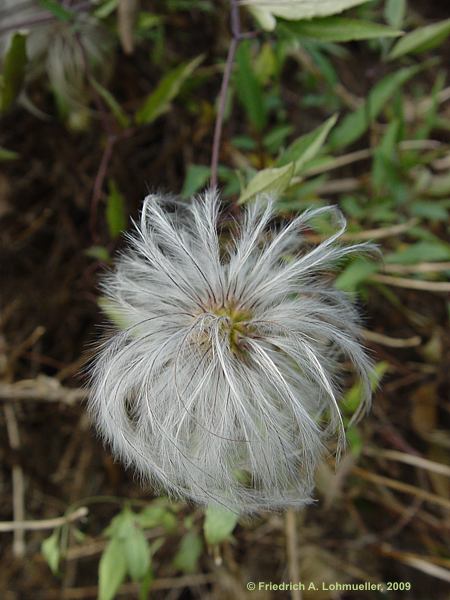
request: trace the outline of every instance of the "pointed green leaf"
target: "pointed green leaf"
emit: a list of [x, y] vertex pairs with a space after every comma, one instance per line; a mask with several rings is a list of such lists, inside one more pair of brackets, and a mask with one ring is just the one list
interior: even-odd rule
[[[361, 382], [359, 382], [352, 386], [352, 387], [345, 395], [343, 403], [343, 409], [346, 416], [351, 417], [357, 410], [361, 401], [363, 391]], [[381, 361], [375, 365], [373, 371], [371, 372], [370, 379], [371, 390], [374, 392], [386, 373], [389, 369], [389, 363], [385, 361]]]
[[256, 20], [261, 28], [266, 31], [273, 31], [276, 26], [276, 19], [270, 11], [258, 6], [248, 6], [248, 9]]
[[[97, 303], [100, 308], [105, 314], [110, 321], [120, 330], [125, 330], [132, 324], [125, 318], [124, 312], [121, 308], [119, 304], [108, 298], [104, 296], [100, 296], [97, 301]], [[105, 532], [108, 535], [114, 526], [115, 521], [114, 518], [110, 525]], [[120, 517], [120, 515], [115, 518], [116, 519]]]
[[422, 66], [418, 65], [405, 68], [394, 72], [388, 75], [376, 84], [370, 93], [363, 105], [354, 112], [344, 118], [335, 128], [330, 137], [330, 144], [333, 149], [341, 148], [351, 144], [364, 134], [370, 125], [378, 116], [386, 104], [397, 91], [409, 80], [421, 70]]
[[58, 20], [63, 21], [71, 21], [74, 16], [73, 12], [67, 8], [61, 5], [59, 1], [53, 0], [38, 0], [38, 4], [39, 4], [44, 8], [54, 15]]
[[326, 140], [329, 133], [336, 123], [337, 115], [334, 115], [313, 131], [299, 138], [293, 142], [277, 161], [277, 166], [280, 167], [293, 162], [295, 163], [294, 175], [298, 175], [301, 171], [304, 165], [315, 157], [319, 152]]
[[313, 19], [309, 21], [305, 20], [290, 23], [286, 25], [289, 30], [297, 35], [302, 37], [316, 39], [325, 42], [347, 42], [357, 40], [385, 38], [386, 37], [399, 37], [403, 32], [375, 22], [333, 16], [329, 17]]
[[406, 14], [407, 4], [407, 0], [387, 0], [384, 11], [384, 15], [387, 21], [391, 26], [395, 28], [399, 28], [403, 26], [404, 20]]
[[108, 526], [104, 531], [104, 534], [109, 537], [124, 540], [127, 536], [131, 534], [134, 524], [133, 518], [134, 516], [132, 512], [129, 507], [125, 507], [122, 511], [113, 518]]
[[163, 526], [167, 531], [173, 531], [176, 526], [176, 518], [172, 512], [167, 507], [155, 505], [150, 505], [142, 510], [142, 511], [135, 516], [142, 528], [149, 529], [159, 526]]
[[5, 161], [10, 161], [15, 160], [19, 158], [19, 154], [16, 152], [0, 147], [0, 162]]
[[43, 555], [53, 574], [56, 575], [58, 571], [58, 568], [61, 554], [60, 549], [60, 529], [56, 529], [51, 535], [42, 542], [41, 546], [41, 550]]
[[127, 571], [133, 581], [138, 581], [144, 578], [150, 567], [150, 552], [149, 545], [141, 529], [134, 524], [133, 526], [123, 543], [127, 566]]
[[259, 172], [251, 179], [247, 186], [243, 191], [239, 199], [239, 204], [243, 204], [257, 195], [266, 193], [276, 195], [280, 194], [287, 189], [295, 171], [295, 163], [290, 163], [282, 167], [266, 169]]
[[193, 573], [198, 569], [198, 561], [203, 549], [203, 545], [200, 537], [195, 531], [189, 531], [182, 539], [179, 547], [174, 559], [174, 566], [186, 574]]
[[181, 194], [182, 198], [189, 198], [205, 186], [210, 176], [211, 170], [209, 166], [192, 164], [188, 166]]
[[248, 118], [253, 127], [260, 132], [267, 126], [267, 112], [265, 109], [265, 99], [261, 85], [255, 74], [251, 59], [251, 43], [247, 41], [240, 44], [236, 57], [237, 68], [236, 73], [236, 90], [240, 101], [244, 107]]
[[128, 116], [114, 97], [110, 92], [97, 81], [93, 78], [90, 79], [91, 84], [95, 89], [100, 96], [110, 109], [112, 113], [121, 127], [126, 128], [130, 125], [130, 120]]
[[92, 246], [85, 250], [85, 254], [90, 257], [99, 260], [103, 262], [108, 262], [112, 259], [107, 248], [103, 246]]
[[12, 37], [8, 49], [4, 58], [3, 65], [2, 77], [0, 85], [0, 111], [5, 111], [9, 109], [21, 91], [25, 76], [25, 70], [27, 62], [26, 47], [26, 36], [20, 33], [15, 33]]
[[395, 44], [389, 55], [389, 59], [396, 59], [406, 54], [414, 53], [415, 54], [427, 51], [437, 46], [446, 40], [450, 33], [450, 18], [446, 20], [414, 30], [406, 35]]
[[112, 239], [118, 237], [127, 226], [127, 218], [125, 208], [125, 203], [124, 198], [114, 181], [110, 179], [109, 184], [109, 192], [107, 200], [106, 215], [109, 233]]
[[152, 92], [136, 115], [136, 122], [139, 124], [149, 124], [155, 120], [169, 109], [171, 101], [177, 96], [180, 91], [183, 84], [204, 59], [203, 54], [188, 62], [180, 65], [165, 75], [161, 80], [154, 91]]
[[379, 267], [376, 262], [360, 257], [351, 262], [336, 279], [335, 284], [336, 288], [342, 290], [349, 292], [355, 292], [361, 284], [369, 279], [371, 275], [377, 271]]
[[220, 543], [230, 538], [233, 531], [237, 524], [239, 517], [236, 513], [221, 507], [210, 505], [206, 508], [204, 527], [204, 533], [206, 541], [211, 545]]
[[98, 600], [113, 600], [120, 586], [126, 578], [127, 566], [126, 559], [122, 543], [118, 538], [113, 538], [106, 547], [101, 557], [99, 565], [99, 593]]
[[430, 262], [435, 261], [446, 261], [450, 260], [450, 244], [440, 241], [420, 241], [406, 247], [406, 248], [389, 254], [385, 256], [386, 263], [413, 264], [424, 261]]
[[360, 432], [358, 428], [354, 426], [352, 426], [347, 429], [346, 434], [346, 438], [351, 450], [352, 454], [357, 457], [360, 455], [363, 448], [364, 443]]
[[[395, 164], [396, 150], [400, 129], [400, 121], [395, 119], [388, 126], [378, 147], [374, 151], [374, 156], [372, 170], [372, 182], [376, 191], [380, 193], [389, 183], [396, 184], [396, 180], [391, 182], [392, 178], [390, 174], [393, 165]], [[394, 169], [395, 173], [398, 170]]]
[[412, 202], [410, 206], [411, 214], [415, 216], [433, 221], [442, 221], [446, 222], [449, 218], [449, 210], [445, 207], [445, 202], [433, 201], [419, 201]]
[[149, 600], [149, 593], [153, 582], [155, 577], [151, 565], [146, 574], [140, 583], [139, 596], [139, 600]]
[[310, 19], [316, 17], [323, 17], [339, 13], [354, 6], [367, 2], [367, 0], [283, 0], [282, 2], [275, 0], [271, 2], [268, 0], [244, 0], [240, 3], [248, 7], [263, 28], [267, 30], [274, 30], [276, 23], [274, 16], [290, 20]]
[[103, 0], [103, 2], [95, 9], [93, 13], [96, 18], [100, 19], [105, 19], [114, 12], [117, 8], [119, 0]]

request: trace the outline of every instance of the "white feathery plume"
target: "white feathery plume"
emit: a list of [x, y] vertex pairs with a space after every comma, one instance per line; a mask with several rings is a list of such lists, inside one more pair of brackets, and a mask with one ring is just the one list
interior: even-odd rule
[[[370, 400], [370, 363], [358, 340], [358, 317], [348, 298], [325, 281], [323, 275], [345, 256], [368, 248], [362, 244], [340, 247], [337, 243], [345, 228], [345, 220], [337, 209], [329, 207], [306, 211], [278, 231], [273, 227], [273, 201], [263, 196], [247, 207], [239, 229], [223, 244], [218, 233], [219, 198], [211, 191], [187, 204], [154, 195], [147, 196], [135, 233], [128, 236], [128, 247], [119, 258], [114, 271], [103, 280], [103, 290], [119, 320], [126, 325], [103, 344], [92, 366], [92, 393], [89, 407], [101, 435], [119, 459], [136, 469], [142, 479], [175, 495], [204, 504], [220, 504], [240, 513], [302, 505], [311, 501], [315, 469], [324, 454], [326, 440], [336, 432], [341, 446], [344, 433], [338, 403], [340, 395], [339, 382], [343, 357], [351, 361], [363, 382], [364, 394], [360, 409], [366, 409]], [[307, 249], [302, 233], [316, 216], [329, 213], [336, 219], [337, 232], [312, 250]]]

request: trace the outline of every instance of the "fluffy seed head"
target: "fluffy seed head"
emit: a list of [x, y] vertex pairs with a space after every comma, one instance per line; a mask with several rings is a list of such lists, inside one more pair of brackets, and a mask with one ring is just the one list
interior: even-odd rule
[[[103, 344], [93, 364], [90, 409], [101, 434], [124, 464], [133, 466], [143, 479], [175, 495], [205, 504], [222, 504], [240, 513], [302, 505], [311, 500], [315, 468], [323, 456], [325, 439], [336, 433], [341, 443], [343, 432], [339, 406], [339, 377], [343, 370], [343, 358], [352, 363], [364, 383], [363, 409], [370, 400], [369, 362], [358, 341], [357, 314], [346, 296], [334, 289], [323, 277], [341, 258], [362, 249], [362, 245], [342, 246], [336, 245], [346, 226], [342, 215], [332, 207], [307, 211], [277, 230], [273, 224], [273, 202], [262, 196], [247, 208], [237, 231], [218, 234], [218, 198], [212, 191], [188, 204], [153, 195], [146, 198], [135, 233], [128, 237], [129, 245], [117, 261], [115, 271], [106, 277], [102, 285], [110, 307], [123, 326]], [[337, 233], [311, 250], [306, 246], [303, 234], [314, 217], [328, 213], [336, 220]]]
[[[3, 0], [0, 7], [0, 20], [4, 33], [0, 33], [0, 58], [7, 51], [12, 33], [19, 31], [28, 31], [27, 42], [28, 71], [27, 76], [30, 81], [46, 73], [52, 88], [63, 111], [78, 109], [85, 106], [89, 97], [87, 82], [88, 77], [92, 76], [101, 81], [105, 81], [111, 70], [111, 62], [110, 57], [111, 41], [107, 32], [95, 18], [84, 12], [73, 11], [73, 17], [70, 21], [58, 19], [36, 0], [21, 3], [16, 0]], [[68, 11], [72, 12], [71, 8], [67, 7]]]

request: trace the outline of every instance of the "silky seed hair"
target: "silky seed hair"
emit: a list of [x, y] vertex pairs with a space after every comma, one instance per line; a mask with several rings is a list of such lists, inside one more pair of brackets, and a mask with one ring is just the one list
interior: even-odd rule
[[[344, 444], [344, 430], [339, 405], [344, 364], [351, 363], [362, 382], [361, 414], [370, 403], [370, 363], [359, 341], [358, 316], [347, 295], [334, 289], [325, 275], [346, 256], [368, 249], [364, 244], [338, 246], [346, 225], [343, 215], [333, 206], [309, 210], [276, 230], [274, 226], [274, 202], [262, 195], [246, 207], [234, 233], [223, 244], [218, 231], [219, 197], [210, 191], [186, 204], [157, 195], [146, 197], [140, 218], [112, 272], [103, 279], [102, 287], [109, 313], [121, 327], [101, 345], [91, 370], [90, 411], [100, 433], [118, 459], [136, 471], [144, 482], [175, 496], [203, 504], [217, 504], [242, 513], [304, 505], [312, 500], [314, 473], [325, 452], [328, 439], [336, 437], [338, 450]], [[337, 232], [311, 250], [303, 237], [315, 217], [332, 216]]]

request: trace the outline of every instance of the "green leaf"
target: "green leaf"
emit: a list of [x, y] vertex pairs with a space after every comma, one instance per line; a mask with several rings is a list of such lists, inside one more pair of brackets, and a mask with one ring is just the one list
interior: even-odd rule
[[115, 11], [118, 5], [118, 0], [104, 0], [94, 11], [94, 16], [100, 19], [104, 19], [106, 18]]
[[447, 221], [449, 215], [448, 210], [443, 203], [427, 200], [429, 201], [416, 201], [412, 203], [410, 209], [412, 215], [423, 218], [428, 219], [432, 221]]
[[128, 116], [117, 101], [112, 94], [97, 81], [94, 78], [90, 78], [91, 85], [92, 85], [100, 96], [110, 109], [112, 113], [121, 127], [126, 128], [130, 125], [130, 120]]
[[392, 96], [409, 80], [421, 70], [422, 66], [418, 65], [396, 71], [388, 75], [375, 85], [364, 103], [354, 112], [344, 118], [335, 128], [330, 137], [330, 144], [333, 149], [341, 148], [353, 143], [365, 133], [371, 123], [375, 120]]
[[271, 155], [278, 151], [280, 147], [284, 144], [287, 137], [292, 133], [293, 129], [292, 125], [281, 124], [273, 127], [264, 137], [263, 142], [264, 146]]
[[138, 581], [144, 578], [150, 567], [150, 552], [149, 545], [141, 529], [134, 523], [132, 528], [126, 537], [123, 543], [127, 566], [127, 571], [133, 581]]
[[109, 233], [112, 239], [118, 237], [127, 226], [127, 218], [125, 208], [125, 202], [123, 196], [114, 181], [110, 179], [109, 184], [109, 192], [107, 200], [106, 215]]
[[320, 126], [313, 131], [299, 138], [293, 142], [277, 161], [277, 166], [280, 167], [293, 162], [295, 165], [294, 174], [298, 175], [306, 163], [313, 159], [319, 152], [326, 140], [329, 133], [336, 123], [337, 115], [333, 115]]
[[155, 577], [153, 571], [151, 565], [141, 582], [139, 592], [139, 600], [149, 600], [149, 595], [150, 589]]
[[199, 191], [207, 183], [211, 172], [210, 166], [189, 164], [181, 193], [182, 198], [189, 198]]
[[[353, 415], [357, 410], [361, 401], [362, 393], [362, 384], [358, 382], [344, 395], [343, 408], [345, 415], [349, 417]], [[372, 391], [375, 391], [389, 368], [389, 362], [381, 361], [375, 365], [370, 377], [370, 382]]]
[[42, 542], [41, 547], [41, 551], [53, 574], [56, 575], [58, 571], [59, 564], [61, 555], [60, 546], [60, 529], [58, 528], [47, 538]]
[[395, 28], [399, 28], [403, 26], [404, 20], [406, 14], [407, 4], [406, 0], [387, 0], [384, 11], [384, 15], [386, 19], [390, 26]]
[[70, 10], [62, 6], [58, 1], [54, 0], [38, 0], [38, 3], [44, 8], [53, 14], [58, 20], [63, 21], [71, 21], [74, 17], [74, 13]]
[[154, 121], [168, 110], [172, 101], [179, 93], [184, 83], [204, 59], [203, 54], [189, 62], [182, 64], [170, 71], [161, 79], [156, 88], [150, 95], [136, 115], [136, 120], [137, 124], [148, 124]]
[[126, 506], [122, 511], [113, 518], [107, 528], [105, 529], [104, 534], [109, 537], [119, 539], [123, 541], [127, 536], [131, 535], [134, 525], [134, 515], [132, 511]]
[[350, 292], [355, 292], [359, 287], [363, 283], [369, 279], [371, 275], [375, 273], [378, 269], [377, 263], [364, 258], [357, 258], [350, 263], [336, 279], [335, 286], [338, 289]]
[[262, 46], [254, 62], [254, 72], [259, 81], [262, 85], [266, 84], [276, 73], [278, 64], [277, 58], [273, 47], [270, 42], [265, 42]]
[[248, 118], [253, 127], [260, 133], [267, 126], [267, 112], [265, 108], [265, 99], [261, 85], [255, 74], [251, 59], [251, 45], [249, 41], [240, 44], [236, 57], [237, 66], [235, 82], [237, 94], [240, 101], [245, 109]]
[[15, 160], [19, 158], [19, 154], [16, 152], [0, 147], [0, 162], [5, 161], [3, 162]]
[[243, 4], [248, 6], [249, 9], [265, 30], [274, 30], [276, 23], [274, 16], [290, 20], [310, 19], [316, 17], [322, 17], [339, 13], [351, 7], [365, 3], [368, 0], [317, 0], [313, 2], [310, 0], [294, 0], [282, 2], [276, 1], [271, 2], [266, 0], [258, 6], [252, 6], [258, 3], [254, 0], [244, 0]]
[[204, 533], [207, 543], [211, 545], [217, 544], [229, 539], [239, 519], [239, 515], [224, 508], [210, 505], [206, 508], [204, 526]]
[[90, 257], [99, 260], [103, 262], [108, 262], [112, 259], [107, 248], [103, 246], [92, 246], [85, 250], [85, 254]]
[[346, 434], [346, 438], [351, 450], [352, 454], [357, 457], [360, 455], [363, 447], [363, 440], [359, 431], [355, 426], [352, 426], [347, 429]]
[[303, 37], [316, 39], [325, 42], [346, 42], [355, 40], [374, 39], [385, 37], [399, 37], [403, 32], [381, 24], [362, 20], [339, 17], [326, 17], [324, 18], [318, 18], [308, 21], [304, 20], [286, 24], [287, 28], [293, 33], [299, 36]]
[[160, 526], [164, 527], [167, 531], [173, 531], [176, 527], [176, 516], [167, 508], [162, 506], [152, 505], [147, 507], [136, 516], [137, 520], [144, 529], [151, 529]]
[[409, 245], [406, 249], [391, 253], [385, 256], [386, 263], [405, 264], [413, 264], [425, 261], [443, 261], [450, 260], [450, 244], [439, 241], [421, 241], [414, 244]]
[[268, 31], [273, 31], [276, 26], [276, 20], [273, 14], [269, 10], [265, 10], [263, 7], [257, 6], [249, 6], [248, 9], [252, 14], [262, 29]]
[[10, 108], [21, 91], [25, 76], [25, 71], [27, 62], [26, 45], [26, 36], [20, 33], [15, 33], [11, 39], [9, 47], [4, 57], [2, 77], [0, 88], [0, 111], [5, 111]]
[[295, 168], [295, 163], [290, 163], [282, 167], [266, 169], [258, 172], [250, 181], [247, 186], [242, 192], [238, 202], [242, 204], [248, 201], [257, 195], [260, 194], [270, 193], [276, 196], [286, 190], [294, 174]]
[[413, 53], [415, 54], [427, 51], [441, 44], [450, 34], [450, 18], [446, 20], [417, 29], [407, 34], [395, 44], [388, 57], [391, 61], [407, 54]]
[[163, 23], [163, 18], [159, 15], [152, 13], [146, 12], [142, 12], [138, 15], [136, 27], [138, 34], [142, 35], [150, 30], [155, 28]]
[[198, 568], [198, 561], [201, 555], [203, 548], [202, 540], [196, 532], [190, 530], [182, 539], [179, 547], [174, 559], [174, 566], [178, 569], [187, 574], [196, 572]]
[[101, 557], [99, 565], [99, 600], [113, 600], [120, 586], [125, 579], [127, 570], [127, 564], [122, 543], [118, 538], [113, 538], [106, 547]]
[[97, 303], [100, 308], [105, 314], [110, 321], [120, 330], [126, 330], [131, 324], [125, 317], [122, 310], [120, 306], [112, 300], [104, 296], [100, 296], [97, 301]]
[[372, 171], [372, 181], [375, 189], [378, 193], [391, 183], [393, 187], [397, 182], [398, 176], [397, 169], [394, 169], [394, 177], [391, 176], [396, 154], [396, 150], [400, 129], [400, 120], [393, 120], [387, 128], [379, 145], [375, 150]]

